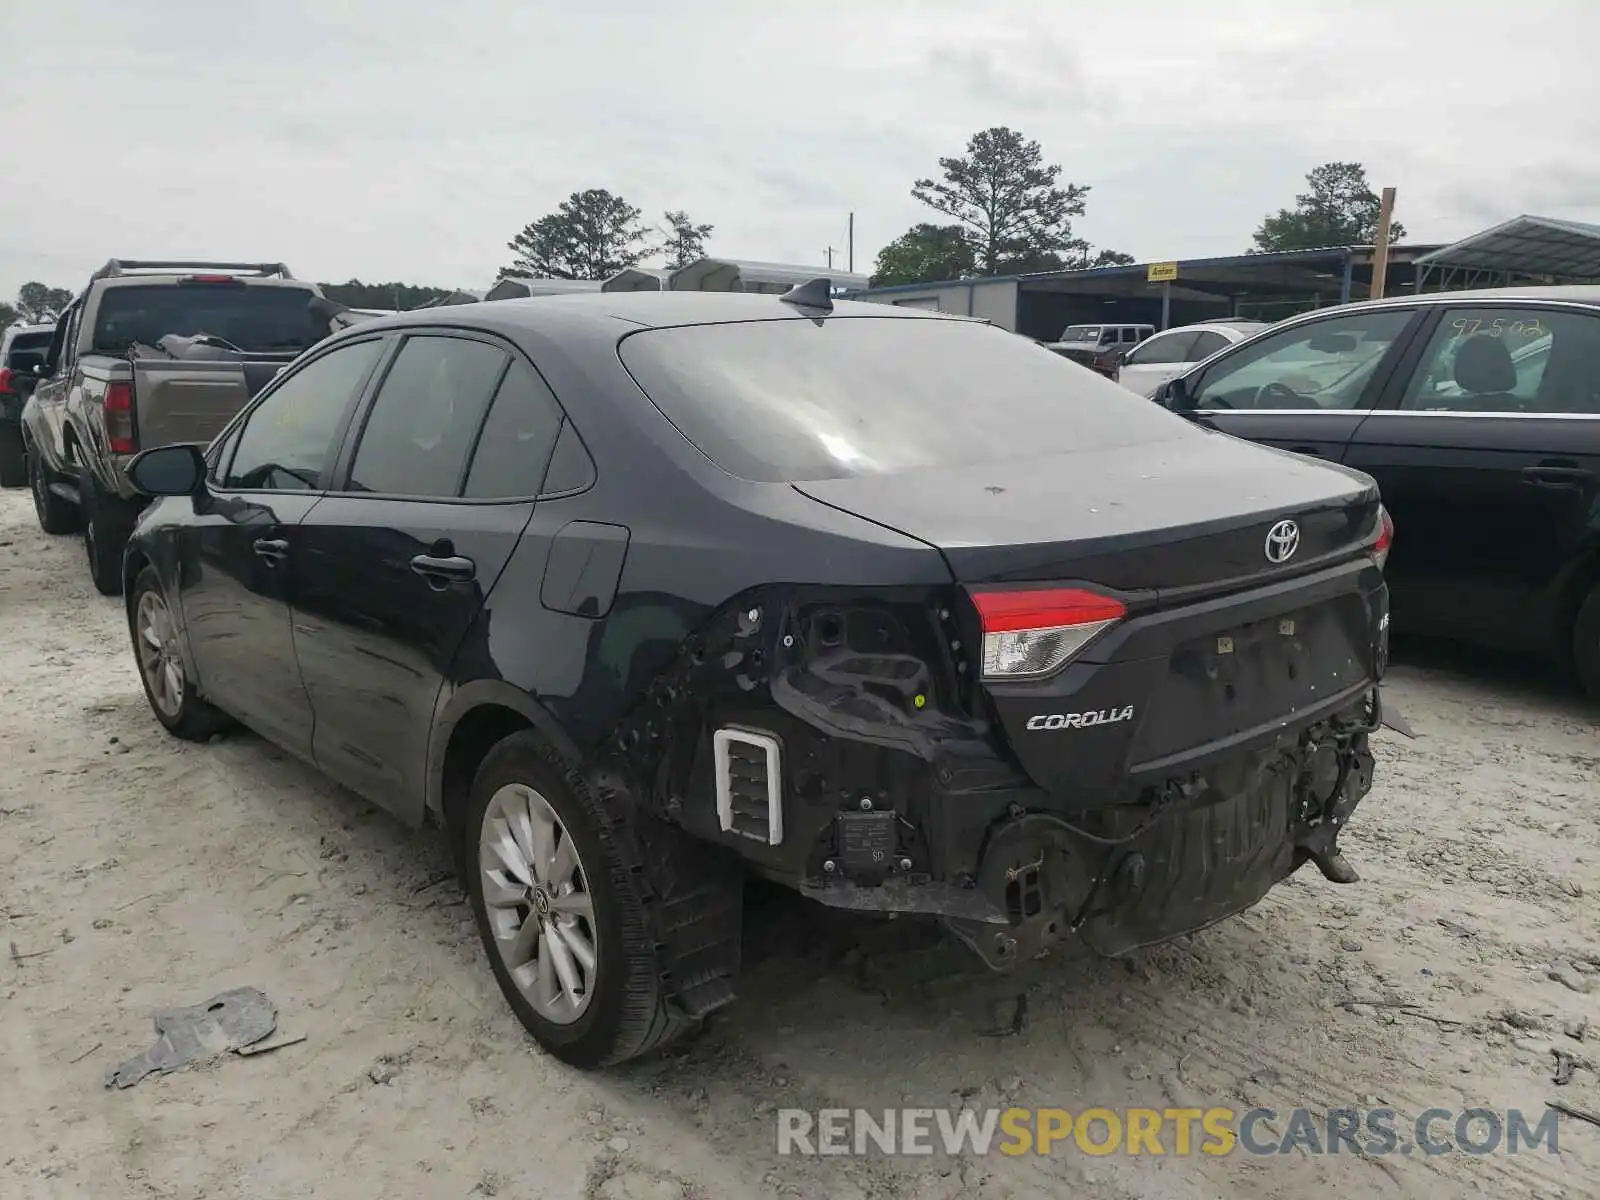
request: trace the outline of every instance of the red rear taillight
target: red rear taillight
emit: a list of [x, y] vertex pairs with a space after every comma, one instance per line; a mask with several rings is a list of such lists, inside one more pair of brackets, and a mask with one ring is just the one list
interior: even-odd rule
[[179, 282], [195, 284], [225, 284], [242, 283], [237, 277], [229, 275], [211, 274], [198, 274], [185, 277]]
[[15, 394], [15, 390], [13, 382], [14, 372], [11, 368], [0, 368], [0, 395], [8, 395]]
[[982, 677], [997, 680], [1019, 680], [1043, 677], [1059, 669], [1095, 637], [1126, 615], [1126, 606], [1120, 601], [1081, 588], [974, 592], [973, 599], [983, 630]]
[[117, 381], [108, 384], [104, 395], [103, 406], [109, 447], [112, 453], [130, 454], [136, 451], [133, 424], [133, 385], [127, 381]]
[[1372, 553], [1381, 569], [1385, 566], [1394, 539], [1395, 529], [1394, 523], [1386, 508], [1380, 507], [1380, 531]]

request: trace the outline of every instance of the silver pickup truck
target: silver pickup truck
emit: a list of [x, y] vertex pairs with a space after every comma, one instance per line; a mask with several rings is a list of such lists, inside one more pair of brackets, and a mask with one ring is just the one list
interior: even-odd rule
[[207, 444], [284, 365], [348, 320], [347, 310], [324, 299], [317, 285], [295, 279], [283, 264], [110, 261], [60, 316], [36, 385], [22, 412], [22, 431], [29, 481], [41, 529], [54, 534], [82, 530], [93, 581], [105, 595], [121, 591], [121, 555], [143, 501], [126, 479], [125, 467], [139, 451], [172, 443]]

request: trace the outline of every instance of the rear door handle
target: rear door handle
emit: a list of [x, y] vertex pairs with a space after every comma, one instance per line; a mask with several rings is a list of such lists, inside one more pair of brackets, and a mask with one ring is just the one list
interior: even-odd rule
[[288, 544], [286, 540], [258, 539], [253, 544], [254, 551], [260, 557], [272, 562], [280, 561], [286, 557], [288, 552]]
[[1525, 482], [1533, 486], [1548, 488], [1573, 488], [1594, 480], [1594, 472], [1582, 467], [1551, 464], [1542, 464], [1522, 469], [1521, 473]]
[[444, 582], [470, 582], [475, 576], [475, 565], [472, 559], [460, 556], [436, 556], [424, 554], [411, 558], [410, 564], [413, 571], [431, 581], [436, 580]]

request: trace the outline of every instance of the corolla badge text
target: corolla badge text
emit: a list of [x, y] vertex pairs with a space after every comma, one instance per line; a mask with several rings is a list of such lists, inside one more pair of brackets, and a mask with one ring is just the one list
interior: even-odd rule
[[1030, 717], [1026, 723], [1026, 728], [1030, 730], [1044, 730], [1079, 729], [1130, 720], [1134, 714], [1134, 706], [1094, 711], [1073, 713], [1041, 714]]

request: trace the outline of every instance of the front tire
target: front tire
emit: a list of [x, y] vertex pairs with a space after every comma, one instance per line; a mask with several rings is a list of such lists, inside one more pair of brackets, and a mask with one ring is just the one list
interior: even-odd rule
[[38, 448], [32, 445], [26, 452], [28, 476], [38, 523], [44, 532], [57, 535], [73, 533], [78, 529], [79, 513], [76, 505], [51, 491], [52, 473], [42, 460]]
[[662, 1047], [690, 1025], [665, 1002], [654, 945], [647, 932], [642, 897], [623, 842], [627, 830], [610, 823], [578, 773], [566, 769], [534, 731], [524, 731], [503, 739], [485, 758], [475, 779], [460, 832], [469, 895], [487, 955], [505, 997], [522, 1024], [548, 1053], [576, 1067], [591, 1068], [622, 1062]]
[[78, 486], [85, 548], [93, 582], [100, 593], [111, 597], [122, 593], [122, 557], [136, 517], [127, 502], [101, 488], [91, 472], [84, 468], [79, 473]]
[[141, 681], [154, 715], [169, 732], [186, 741], [204, 741], [231, 723], [227, 716], [200, 697], [184, 666], [175, 622], [154, 567], [147, 566], [137, 575], [128, 604], [130, 632]]

